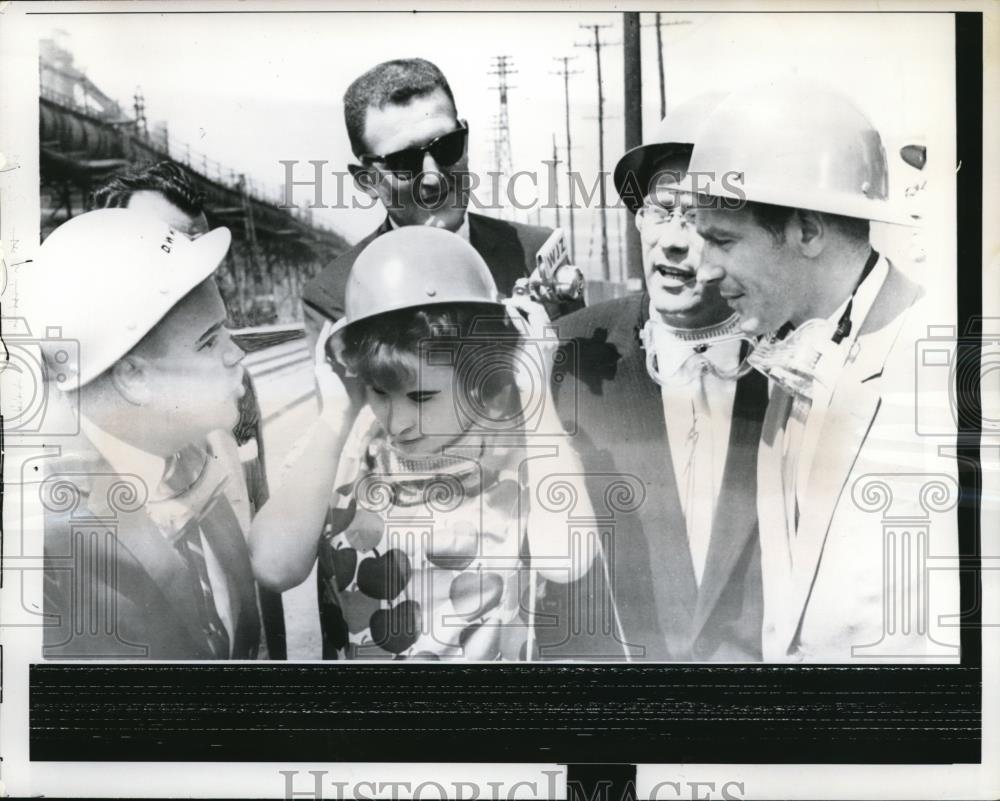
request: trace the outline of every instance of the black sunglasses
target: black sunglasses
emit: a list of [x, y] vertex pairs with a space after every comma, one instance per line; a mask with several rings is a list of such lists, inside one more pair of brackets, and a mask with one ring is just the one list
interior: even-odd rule
[[459, 128], [436, 138], [423, 145], [411, 147], [383, 155], [363, 154], [358, 157], [365, 166], [374, 164], [381, 165], [398, 176], [411, 178], [422, 172], [425, 154], [429, 152], [440, 167], [450, 167], [459, 161], [465, 152], [468, 135], [468, 124], [464, 121], [459, 121]]

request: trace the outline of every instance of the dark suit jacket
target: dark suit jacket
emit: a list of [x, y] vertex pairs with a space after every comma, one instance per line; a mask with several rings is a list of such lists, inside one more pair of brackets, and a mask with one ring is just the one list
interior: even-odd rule
[[[468, 212], [470, 243], [480, 254], [487, 264], [501, 293], [507, 298], [511, 295], [516, 281], [531, 274], [535, 267], [535, 255], [551, 233], [551, 229], [500, 220]], [[344, 316], [345, 291], [350, 270], [362, 250], [376, 238], [392, 229], [388, 216], [382, 225], [347, 251], [339, 255], [314, 278], [305, 285], [302, 295], [307, 335], [313, 346], [325, 319], [337, 320]], [[551, 318], [582, 308], [582, 301], [569, 304], [545, 304]]]
[[[560, 319], [558, 326], [566, 359], [553, 378], [558, 411], [581, 454], [597, 515], [606, 514], [605, 564], [598, 564], [577, 586], [548, 585], [537, 633], [542, 658], [607, 657], [623, 658], [623, 647], [608, 631], [613, 618], [605, 575], [612, 579], [611, 591], [630, 654], [635, 659], [685, 661], [760, 661], [762, 612], [759, 545], [756, 515], [756, 455], [767, 398], [767, 380], [753, 372], [738, 383], [727, 460], [701, 587], [696, 583], [667, 437], [660, 387], [648, 376], [639, 334], [648, 317], [648, 296], [643, 293], [602, 303]], [[618, 498], [608, 489], [616, 482], [632, 486], [635, 498]]]
[[[239, 446], [254, 440], [257, 446], [257, 456], [243, 463], [243, 471], [248, 493], [251, 516], [255, 516], [269, 498], [269, 489], [266, 470], [262, 415], [256, 389], [250, 374], [247, 370], [244, 374], [243, 386], [245, 391], [239, 402], [239, 419], [233, 433]], [[259, 586], [258, 593], [262, 621], [269, 660], [283, 660], [287, 658], [287, 648], [282, 594]]]
[[[213, 658], [195, 598], [200, 591], [183, 558], [147, 515], [143, 503], [145, 488], [139, 477], [118, 474], [81, 436], [85, 446], [53, 463], [41, 488], [45, 512], [44, 612], [47, 617], [42, 655], [47, 658], [79, 658], [197, 660]], [[223, 496], [212, 510], [220, 525], [205, 531], [216, 557], [227, 573], [228, 588], [233, 609], [232, 658], [255, 659], [261, 630], [247, 545], [232, 509]]]

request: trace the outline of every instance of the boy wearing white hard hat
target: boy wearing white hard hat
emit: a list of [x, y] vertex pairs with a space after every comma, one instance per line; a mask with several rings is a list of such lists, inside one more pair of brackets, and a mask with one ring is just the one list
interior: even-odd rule
[[[458, 235], [434, 228], [411, 226], [385, 233], [361, 251], [346, 286], [345, 315], [332, 332], [329, 352], [353, 377], [337, 373], [322, 358], [316, 372], [322, 395], [322, 411], [283, 483], [255, 518], [251, 540], [255, 573], [262, 584], [283, 591], [304, 581], [318, 560], [319, 606], [325, 659], [465, 661], [523, 660], [537, 657], [532, 644], [534, 599], [542, 579], [567, 582], [587, 571], [594, 550], [586, 540], [594, 520], [582, 481], [582, 468], [562, 430], [548, 394], [548, 363], [557, 340], [544, 337], [545, 309], [523, 298], [515, 301], [527, 316], [510, 319], [484, 259]], [[529, 459], [525, 439], [541, 430], [545, 445]]]
[[[758, 500], [764, 597], [763, 649], [765, 661], [952, 661], [958, 658], [957, 627], [948, 632], [946, 618], [959, 614], [958, 569], [928, 570], [928, 560], [958, 556], [955, 461], [938, 455], [939, 443], [915, 431], [917, 340], [927, 336], [928, 319], [921, 298], [924, 291], [870, 245], [869, 222], [908, 223], [890, 200], [886, 156], [878, 130], [850, 99], [823, 86], [803, 81], [778, 81], [733, 94], [716, 108], [695, 140], [688, 188], [698, 194], [697, 228], [704, 241], [699, 280], [715, 285], [738, 314], [745, 334], [765, 336], [749, 360], [770, 379], [771, 392], [758, 459]], [[920, 403], [947, 396], [947, 374], [922, 376]], [[937, 431], [953, 428], [945, 403]], [[897, 530], [889, 522], [904, 519], [909, 523]]]
[[[229, 659], [255, 657], [260, 633], [255, 591], [245, 540], [223, 490], [229, 479], [205, 443], [210, 432], [233, 427], [243, 386], [242, 352], [229, 338], [224, 307], [211, 275], [229, 250], [230, 233], [220, 228], [194, 240], [152, 216], [122, 209], [106, 209], [77, 216], [55, 230], [43, 244], [23, 288], [35, 325], [61, 325], [64, 337], [79, 341], [79, 363], [60, 363], [46, 355], [51, 378], [80, 412], [80, 436], [64, 446], [41, 488], [46, 512], [45, 610], [56, 622], [45, 630], [45, 656], [55, 658]], [[79, 537], [81, 528], [101, 523], [100, 537]]]

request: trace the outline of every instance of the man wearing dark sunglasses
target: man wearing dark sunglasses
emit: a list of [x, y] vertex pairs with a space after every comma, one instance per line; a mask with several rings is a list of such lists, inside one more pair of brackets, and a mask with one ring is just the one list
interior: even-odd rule
[[[420, 58], [382, 62], [355, 80], [344, 95], [345, 120], [353, 152], [359, 163], [348, 166], [358, 187], [385, 206], [387, 217], [376, 230], [337, 258], [304, 287], [303, 298], [307, 335], [314, 344], [325, 320], [337, 320], [344, 315], [344, 292], [348, 274], [359, 253], [375, 238], [394, 228], [410, 225], [428, 225], [453, 231], [469, 241], [485, 260], [502, 295], [511, 296], [516, 280], [530, 275], [535, 268], [535, 256], [552, 231], [547, 228], [527, 225], [467, 212], [469, 196], [468, 126], [458, 115], [450, 85], [436, 65]], [[551, 316], [580, 307], [582, 302], [547, 308]]]
[[[364, 153], [357, 155], [362, 166], [348, 165], [362, 188], [374, 190], [390, 210], [403, 214], [410, 213], [414, 215], [413, 223], [448, 227], [448, 221], [465, 208], [465, 204], [460, 200], [451, 205], [440, 202], [457, 187], [455, 179], [458, 172], [467, 170], [468, 124], [463, 120], [459, 120], [456, 127], [422, 144], [409, 146], [383, 155]], [[403, 207], [404, 197], [408, 189], [420, 202], [413, 207]], [[386, 194], [379, 192], [380, 188], [391, 190]], [[388, 177], [395, 181], [382, 181]]]

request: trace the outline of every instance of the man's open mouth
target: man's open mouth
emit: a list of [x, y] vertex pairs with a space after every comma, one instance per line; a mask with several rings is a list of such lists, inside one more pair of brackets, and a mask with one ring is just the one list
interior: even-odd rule
[[654, 271], [661, 276], [669, 280], [686, 283], [695, 279], [696, 275], [696, 271], [686, 266], [662, 264], [655, 264]]

